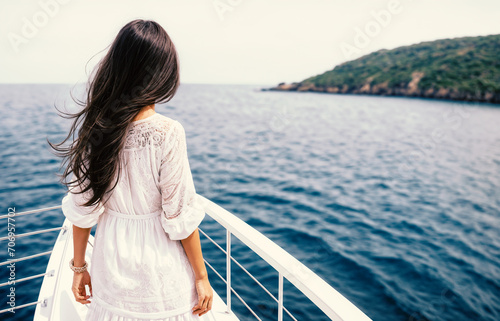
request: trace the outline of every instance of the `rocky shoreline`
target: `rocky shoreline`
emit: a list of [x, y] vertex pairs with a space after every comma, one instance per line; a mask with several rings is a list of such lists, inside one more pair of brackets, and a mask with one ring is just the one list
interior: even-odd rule
[[425, 90], [418, 88], [418, 82], [424, 74], [414, 73], [413, 78], [408, 84], [397, 87], [390, 87], [385, 83], [372, 85], [368, 82], [359, 87], [350, 87], [346, 85], [341, 86], [318, 86], [312, 83], [296, 82], [288, 84], [282, 83], [275, 87], [269, 88], [263, 88], [262, 91], [285, 91], [308, 92], [318, 92], [336, 94], [353, 94], [370, 95], [391, 96], [414, 97], [451, 100], [477, 102], [482, 102], [500, 104], [500, 94], [488, 92], [483, 93], [479, 92], [474, 94], [461, 92], [456, 90], [443, 88], [438, 89], [430, 88]]

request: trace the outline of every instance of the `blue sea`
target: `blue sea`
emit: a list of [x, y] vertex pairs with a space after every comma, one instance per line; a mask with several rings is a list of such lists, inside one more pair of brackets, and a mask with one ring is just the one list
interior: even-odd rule
[[[180, 121], [186, 130], [189, 158], [197, 192], [230, 211], [278, 244], [311, 269], [374, 320], [437, 320], [500, 320], [500, 106], [407, 98], [259, 91], [264, 86], [183, 84], [173, 100], [156, 108], [157, 112]], [[0, 204], [5, 215], [12, 206], [18, 212], [59, 205], [66, 189], [58, 182], [60, 160], [51, 153], [46, 140], [61, 142], [70, 127], [69, 120], [58, 117], [55, 107], [75, 111], [76, 107], [68, 95], [73, 85], [0, 85], [0, 176]], [[233, 286], [263, 321], [277, 319], [277, 304], [237, 267], [232, 265]], [[234, 237], [232, 251], [235, 258], [277, 296], [278, 273]], [[329, 320], [326, 316], [289, 282], [285, 280], [284, 306], [299, 320]], [[65, 218], [59, 210], [16, 218], [16, 233], [60, 226]], [[58, 232], [17, 239], [15, 247], [16, 258], [51, 249]], [[16, 283], [16, 305], [37, 300], [41, 279]], [[224, 276], [226, 259], [223, 253], [202, 236], [204, 257]], [[48, 256], [16, 264], [16, 278], [45, 272]], [[225, 230], [208, 216], [200, 227], [224, 247]], [[32, 320], [34, 306], [0, 316], [2, 320]], [[233, 308], [242, 320], [254, 320], [237, 298], [232, 296]], [[225, 284], [209, 269], [212, 286], [225, 299]], [[0, 310], [7, 308], [7, 290], [0, 287]], [[0, 260], [7, 259], [7, 243], [3, 242]], [[7, 268], [2, 267], [0, 284], [8, 280]], [[7, 235], [7, 222], [3, 219], [1, 236]]]

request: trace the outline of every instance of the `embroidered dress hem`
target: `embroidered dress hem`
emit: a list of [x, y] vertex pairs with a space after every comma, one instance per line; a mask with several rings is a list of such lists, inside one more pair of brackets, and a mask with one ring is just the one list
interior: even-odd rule
[[119, 309], [105, 302], [94, 294], [92, 302], [88, 305], [89, 309], [86, 317], [86, 321], [153, 321], [151, 320], [160, 321], [190, 321], [197, 320], [195, 321], [206, 320], [206, 315], [200, 316], [192, 313], [191, 308], [198, 302], [193, 302], [192, 306], [169, 311], [164, 313], [136, 313]]

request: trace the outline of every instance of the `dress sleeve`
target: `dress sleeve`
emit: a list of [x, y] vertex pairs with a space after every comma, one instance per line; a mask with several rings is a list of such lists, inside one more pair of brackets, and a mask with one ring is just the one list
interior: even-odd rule
[[197, 196], [188, 159], [185, 132], [183, 126], [176, 120], [172, 125], [170, 138], [166, 143], [162, 151], [162, 158], [160, 168], [160, 190], [162, 197], [162, 206], [163, 212], [161, 218], [162, 227], [169, 236], [171, 240], [181, 240], [186, 238], [194, 232], [205, 216], [205, 211], [203, 206]]
[[[67, 193], [62, 200], [62, 210], [67, 219], [74, 225], [81, 228], [89, 228], [97, 224], [99, 216], [104, 212], [104, 206], [100, 203], [90, 207], [81, 206], [90, 199], [91, 192], [90, 190], [84, 193], [75, 193], [81, 191], [81, 187], [74, 182], [70, 187]], [[75, 180], [74, 173], [71, 180]]]

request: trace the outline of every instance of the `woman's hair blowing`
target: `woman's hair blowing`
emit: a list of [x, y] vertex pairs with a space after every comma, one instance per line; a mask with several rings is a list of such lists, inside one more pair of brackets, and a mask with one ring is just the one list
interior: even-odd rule
[[[92, 197], [83, 206], [93, 206], [104, 200], [104, 196], [116, 187], [120, 173], [119, 154], [125, 142], [125, 136], [128, 125], [144, 106], [170, 101], [179, 87], [179, 69], [177, 52], [173, 43], [167, 33], [157, 22], [138, 19], [127, 23], [119, 32], [106, 55], [95, 68], [87, 86], [85, 101], [74, 101], [83, 107], [81, 111], [74, 113], [62, 112], [62, 117], [74, 120], [67, 137], [59, 144], [48, 143], [56, 151], [56, 155], [64, 159], [60, 167], [67, 165], [64, 172], [60, 177], [60, 182], [68, 187], [74, 184], [81, 186], [82, 193], [92, 190]], [[77, 131], [79, 136], [67, 147], [63, 146]], [[72, 171], [76, 180], [69, 182], [65, 181]]]

